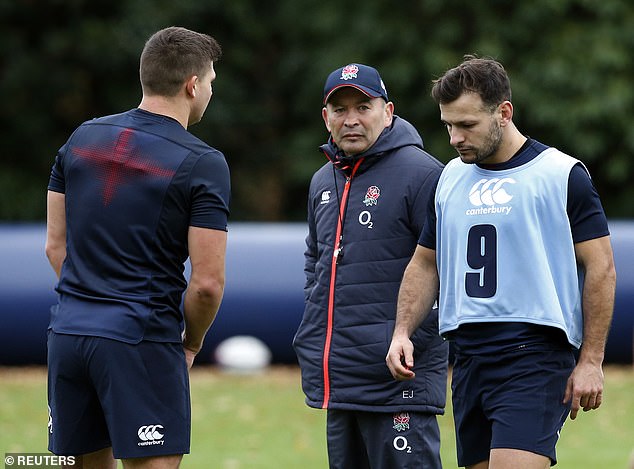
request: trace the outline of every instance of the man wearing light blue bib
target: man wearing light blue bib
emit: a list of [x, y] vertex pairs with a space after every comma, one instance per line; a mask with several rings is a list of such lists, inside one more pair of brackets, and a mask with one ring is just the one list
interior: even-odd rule
[[510, 82], [502, 65], [495, 60], [466, 56], [464, 62], [433, 82], [432, 97], [437, 102], [452, 145], [460, 155], [448, 163], [441, 174], [415, 254], [408, 265], [399, 292], [396, 326], [386, 361], [396, 380], [411, 380], [414, 352], [410, 336], [437, 298], [439, 303], [439, 331], [454, 344], [455, 360], [451, 379], [459, 466], [476, 469], [503, 468], [543, 469], [556, 464], [555, 446], [567, 415], [575, 419], [579, 410], [590, 411], [601, 406], [603, 389], [602, 361], [613, 308], [616, 277], [606, 217], [587, 170], [580, 161], [524, 135], [514, 126]]

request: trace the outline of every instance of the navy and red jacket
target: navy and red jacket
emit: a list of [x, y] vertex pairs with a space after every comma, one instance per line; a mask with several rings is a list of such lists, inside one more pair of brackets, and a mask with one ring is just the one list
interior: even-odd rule
[[421, 137], [411, 124], [395, 115], [392, 125], [384, 130], [373, 146], [364, 153], [350, 157], [342, 156], [332, 140], [320, 148], [330, 160], [313, 175], [309, 191], [307, 248], [305, 252], [305, 307], [304, 316], [294, 339], [294, 347], [300, 364], [306, 401], [310, 407], [385, 412], [414, 411], [442, 414], [445, 407], [448, 345], [438, 335], [437, 310], [433, 311], [412, 337], [415, 348], [415, 379], [404, 382], [395, 381], [385, 362], [394, 327], [398, 292], [404, 271], [414, 251], [425, 220], [427, 204], [442, 169], [442, 164], [424, 151]]

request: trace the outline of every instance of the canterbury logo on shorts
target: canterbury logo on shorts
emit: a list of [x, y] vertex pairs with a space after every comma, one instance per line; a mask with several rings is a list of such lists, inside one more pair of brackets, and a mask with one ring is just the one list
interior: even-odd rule
[[143, 440], [137, 444], [140, 446], [157, 445], [163, 445], [164, 443], [163, 436], [164, 438], [164, 433], [160, 432], [165, 428], [161, 425], [156, 424], [154, 425], [144, 425], [139, 428], [137, 433], [140, 440]]

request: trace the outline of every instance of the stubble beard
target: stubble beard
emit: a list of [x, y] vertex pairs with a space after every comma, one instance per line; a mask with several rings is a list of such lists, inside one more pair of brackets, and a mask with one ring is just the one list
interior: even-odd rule
[[500, 148], [503, 136], [503, 132], [501, 127], [497, 121], [492, 121], [489, 132], [481, 147], [473, 149], [474, 155], [472, 159], [465, 161], [461, 154], [461, 158], [465, 163], [472, 164], [483, 163], [494, 155]]

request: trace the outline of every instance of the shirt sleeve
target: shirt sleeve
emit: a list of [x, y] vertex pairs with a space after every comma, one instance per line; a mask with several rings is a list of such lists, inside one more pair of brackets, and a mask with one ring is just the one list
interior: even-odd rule
[[63, 170], [63, 161], [66, 151], [68, 143], [59, 149], [54, 162], [51, 171], [48, 186], [48, 190], [55, 192], [61, 193], [65, 193], [65, 180]]
[[598, 194], [593, 184], [589, 174], [582, 164], [576, 164], [569, 173], [568, 192], [567, 211], [570, 222], [573, 241], [576, 243], [609, 235], [607, 219]]
[[226, 231], [229, 214], [230, 192], [230, 175], [228, 166], [223, 154], [216, 151], [201, 156], [193, 169], [191, 179], [192, 206], [191, 211], [190, 226], [222, 230]]
[[435, 181], [430, 186], [430, 193], [426, 209], [426, 217], [424, 225], [419, 238], [418, 244], [431, 249], [436, 250], [436, 223], [435, 200], [435, 195], [440, 176], [440, 171], [435, 177]]

